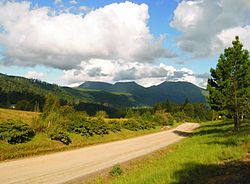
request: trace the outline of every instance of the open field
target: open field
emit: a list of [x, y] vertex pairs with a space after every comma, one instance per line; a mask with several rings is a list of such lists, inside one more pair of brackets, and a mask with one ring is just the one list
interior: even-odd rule
[[107, 173], [105, 173], [88, 182], [92, 184], [110, 183], [115, 184], [137, 184], [141, 183], [148, 184], [165, 184], [190, 183], [194, 184], [207, 183], [213, 184], [218, 183], [225, 183], [229, 184], [238, 183], [250, 183], [250, 179], [249, 175], [250, 171], [250, 160], [249, 156], [250, 148], [250, 128], [249, 123], [242, 124], [242, 130], [238, 133], [233, 132], [233, 126], [231, 122], [206, 122], [190, 137], [179, 143], [173, 145], [149, 155], [143, 157], [125, 164], [120, 165], [124, 171], [121, 176], [116, 177], [112, 177]]
[[6, 109], [0, 108], [0, 121], [7, 120], [7, 119], [11, 119], [22, 120], [22, 121], [27, 123], [29, 124], [32, 120], [32, 118], [37, 117], [38, 117], [40, 113], [34, 112], [25, 111], [10, 109]]

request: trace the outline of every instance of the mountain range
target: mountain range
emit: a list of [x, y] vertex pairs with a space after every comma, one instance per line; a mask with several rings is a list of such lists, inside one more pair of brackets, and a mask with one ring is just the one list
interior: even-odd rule
[[203, 90], [197, 86], [191, 83], [187, 82], [164, 82], [158, 85], [146, 88], [134, 82], [118, 82], [114, 84], [107, 83], [103, 82], [93, 82], [87, 81], [79, 86], [79, 88], [94, 90], [104, 91], [114, 93], [114, 92], [119, 93], [126, 93], [132, 97], [135, 101], [137, 105], [148, 105], [150, 106], [158, 102], [163, 101], [167, 99], [174, 102], [179, 103], [183, 103], [187, 98], [190, 102], [197, 103], [205, 103], [205, 97], [203, 94]]
[[0, 106], [4, 106], [4, 104], [15, 104], [19, 100], [25, 100], [32, 101], [34, 96], [44, 98], [47, 93], [51, 92], [58, 96], [62, 100], [70, 102], [76, 101], [91, 104], [97, 104], [102, 106], [118, 108], [122, 108], [136, 106], [151, 106], [158, 102], [163, 101], [167, 99], [177, 103], [183, 103], [187, 98], [190, 102], [197, 103], [205, 103], [205, 97], [203, 94], [203, 89], [189, 82], [164, 82], [158, 85], [146, 88], [134, 82], [118, 82], [114, 84], [111, 84], [103, 82], [91, 82], [89, 81], [85, 82], [78, 87], [73, 88], [60, 86], [33, 79], [28, 79], [23, 77], [4, 75], [6, 74], [0, 74], [0, 84], [1, 82], [0, 91]]

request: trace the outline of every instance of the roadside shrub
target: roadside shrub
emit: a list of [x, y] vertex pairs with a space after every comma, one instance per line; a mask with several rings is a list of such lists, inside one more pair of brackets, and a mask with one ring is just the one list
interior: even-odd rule
[[118, 176], [122, 174], [123, 172], [122, 168], [121, 168], [120, 164], [117, 164], [113, 166], [109, 173], [111, 176]]
[[144, 130], [145, 129], [154, 129], [156, 126], [157, 125], [153, 122], [145, 120], [139, 119], [138, 120], [140, 125], [140, 129]]
[[121, 131], [122, 126], [120, 122], [118, 121], [112, 121], [110, 122], [109, 122], [107, 127], [108, 129], [109, 130], [115, 133], [116, 132]]
[[100, 118], [88, 118], [86, 119], [77, 119], [69, 123], [68, 129], [70, 132], [74, 132], [83, 136], [93, 136], [94, 134], [99, 135], [109, 134], [108, 133], [108, 128], [106, 123]]
[[61, 142], [66, 145], [68, 145], [72, 142], [70, 138], [69, 137], [68, 133], [60, 127], [54, 126], [56, 127], [54, 127], [47, 131], [49, 132], [47, 132], [48, 136], [52, 139], [50, 140], [56, 140]]
[[0, 138], [1, 140], [5, 140], [9, 143], [12, 144], [23, 143], [29, 141], [34, 137], [35, 133], [29, 126], [21, 121], [13, 120], [8, 120], [1, 123], [0, 124]]
[[108, 134], [108, 130], [107, 125], [104, 121], [103, 119], [99, 118], [92, 118], [90, 119], [89, 119], [92, 129], [95, 134], [100, 135]]
[[78, 133], [76, 134], [81, 134], [83, 136], [93, 136], [94, 134], [94, 133], [90, 124], [87, 120], [83, 120], [77, 119], [73, 121], [69, 124], [68, 129], [71, 132]]
[[124, 122], [123, 127], [126, 129], [133, 131], [137, 131], [141, 129], [141, 126], [139, 122], [135, 119], [128, 119], [128, 120]]
[[132, 131], [136, 131], [141, 130], [155, 128], [156, 126], [157, 125], [153, 122], [146, 120], [144, 120], [140, 118], [135, 119], [131, 118], [133, 119], [129, 119], [125, 122], [124, 122], [123, 126], [124, 128]]
[[179, 122], [184, 122], [189, 120], [191, 118], [188, 118], [184, 112], [179, 111], [179, 112], [174, 113], [173, 115], [176, 121]]

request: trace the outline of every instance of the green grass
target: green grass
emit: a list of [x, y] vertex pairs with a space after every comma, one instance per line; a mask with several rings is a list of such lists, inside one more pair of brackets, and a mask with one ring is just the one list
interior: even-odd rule
[[242, 163], [241, 160], [250, 150], [250, 124], [242, 124], [242, 131], [236, 134], [232, 131], [233, 129], [232, 123], [220, 122], [206, 122], [191, 136], [181, 142], [175, 144], [149, 155], [122, 165], [124, 172], [123, 176], [114, 177], [102, 175], [89, 182], [90, 183], [100, 183], [123, 184], [172, 184], [183, 183], [194, 184], [217, 183], [213, 180], [225, 181], [221, 183], [243, 183], [241, 181], [249, 180], [248, 177], [249, 167]]
[[120, 140], [134, 137], [160, 131], [160, 127], [156, 127], [158, 128], [147, 130], [141, 130], [136, 132], [123, 129], [122, 131], [115, 133], [111, 132], [107, 135], [102, 136], [84, 137], [77, 134], [70, 134], [70, 136], [72, 143], [68, 145], [65, 145], [58, 141], [50, 140], [45, 133], [40, 133], [36, 134], [34, 138], [30, 141], [26, 143], [11, 145], [4, 141], [0, 141], [0, 162], [8, 159], [12, 159], [21, 158], [34, 155], [38, 155], [55, 152], [60, 151], [73, 149], [87, 146], [97, 144], [103, 143]]

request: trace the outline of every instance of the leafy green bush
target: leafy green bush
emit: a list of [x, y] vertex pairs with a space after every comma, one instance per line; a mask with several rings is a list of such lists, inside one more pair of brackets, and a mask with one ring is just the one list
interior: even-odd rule
[[117, 176], [121, 175], [123, 171], [120, 165], [121, 164], [117, 164], [113, 166], [109, 173], [111, 176]]
[[93, 118], [89, 119], [89, 122], [92, 129], [95, 134], [100, 135], [108, 134], [108, 130], [107, 125], [104, 121], [103, 119], [99, 118]]
[[35, 133], [29, 126], [21, 121], [13, 120], [8, 120], [1, 123], [0, 124], [0, 138], [1, 140], [5, 140], [9, 143], [11, 144], [22, 143], [29, 141], [34, 137]]
[[73, 121], [69, 124], [68, 129], [71, 132], [78, 133], [76, 134], [81, 134], [83, 136], [93, 136], [94, 134], [93, 130], [89, 121], [85, 120], [83, 120], [77, 119]]
[[54, 127], [47, 131], [49, 132], [47, 132], [48, 136], [52, 139], [50, 140], [56, 140], [62, 142], [64, 144], [68, 145], [72, 142], [70, 138], [69, 137], [68, 133], [60, 127], [54, 126], [56, 127]]
[[137, 119], [132, 118], [130, 119], [129, 119], [125, 122], [124, 122], [123, 126], [124, 128], [132, 131], [136, 131], [141, 130], [155, 128], [156, 126], [157, 125], [153, 122], [146, 120], [145, 120], [141, 118], [137, 118]]
[[154, 122], [140, 119], [138, 119], [139, 123], [140, 123], [140, 127], [142, 130], [147, 129], [153, 129], [157, 126], [156, 125]]
[[126, 129], [133, 131], [137, 131], [141, 129], [141, 126], [139, 122], [135, 119], [131, 119], [133, 118], [129, 119], [128, 120], [124, 122], [123, 127]]
[[86, 119], [76, 119], [69, 124], [68, 129], [70, 132], [74, 132], [83, 136], [93, 136], [94, 134], [99, 135], [109, 134], [108, 133], [108, 128], [106, 123], [100, 118], [88, 118]]
[[118, 121], [114, 121], [116, 120], [112, 121], [108, 123], [108, 127], [107, 127], [109, 131], [116, 132], [121, 131], [122, 126], [120, 122]]

